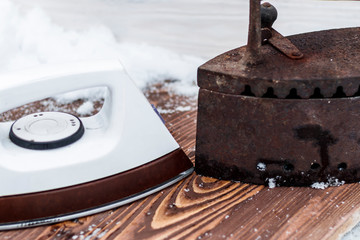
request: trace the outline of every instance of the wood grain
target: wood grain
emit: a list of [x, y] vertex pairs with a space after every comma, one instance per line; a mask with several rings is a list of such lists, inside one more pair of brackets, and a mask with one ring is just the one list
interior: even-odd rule
[[[357, 223], [360, 218], [360, 184], [348, 184], [338, 187], [331, 187], [324, 190], [319, 190], [310, 188], [280, 187], [269, 189], [268, 187], [223, 181], [205, 177], [199, 176], [194, 173], [183, 181], [158, 193], [123, 207], [84, 218], [52, 225], [21, 230], [0, 232], [0, 239], [126, 239], [258, 239], [337, 239]], [[188, 155], [194, 160], [195, 133], [196, 123], [196, 110], [185, 113], [172, 114], [167, 125], [173, 135]]]

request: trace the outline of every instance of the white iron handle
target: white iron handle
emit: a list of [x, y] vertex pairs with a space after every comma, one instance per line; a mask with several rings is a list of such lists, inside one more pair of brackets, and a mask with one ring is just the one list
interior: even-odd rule
[[109, 118], [113, 109], [120, 109], [121, 100], [114, 98], [119, 98], [121, 88], [122, 80], [129, 78], [119, 61], [109, 61], [105, 62], [91, 62], [42, 67], [25, 72], [8, 74], [0, 76], [0, 114], [13, 108], [18, 107], [24, 104], [63, 93], [86, 88], [106, 86], [109, 90], [109, 96], [105, 101], [104, 110], [105, 108]]

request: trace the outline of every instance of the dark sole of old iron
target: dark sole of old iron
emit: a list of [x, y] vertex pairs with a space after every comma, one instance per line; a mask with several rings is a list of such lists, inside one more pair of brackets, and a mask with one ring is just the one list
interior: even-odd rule
[[[266, 184], [270, 178], [278, 179], [276, 183], [287, 186], [299, 186], [310, 185], [315, 182], [327, 182], [335, 177], [338, 181], [353, 182], [360, 180], [360, 136], [359, 119], [354, 119], [355, 116], [360, 116], [360, 97], [344, 99], [313, 99], [305, 100], [263, 99], [252, 97], [218, 94], [201, 89], [199, 96], [200, 101], [204, 98], [209, 102], [211, 107], [199, 106], [198, 120], [202, 125], [197, 134], [196, 173], [228, 180], [234, 180], [258, 184]], [[231, 128], [223, 128], [224, 124], [233, 124], [237, 124]], [[347, 105], [350, 100], [352, 105]], [[353, 118], [347, 118], [350, 114]], [[228, 111], [231, 107], [232, 111]]]

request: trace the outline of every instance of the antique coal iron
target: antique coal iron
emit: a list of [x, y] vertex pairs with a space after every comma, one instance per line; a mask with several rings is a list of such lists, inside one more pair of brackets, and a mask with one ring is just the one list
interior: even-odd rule
[[272, 23], [277, 19], [277, 11], [270, 3], [260, 4], [260, 0], [250, 0], [250, 19], [248, 41], [247, 45], [224, 53], [207, 62], [198, 68], [198, 80], [199, 92], [196, 149], [196, 173], [221, 179], [258, 184], [265, 184], [275, 179], [277, 185], [290, 186], [304, 186], [319, 182], [359, 182], [360, 176], [360, 28], [337, 29], [308, 33], [285, 37], [272, 28]]

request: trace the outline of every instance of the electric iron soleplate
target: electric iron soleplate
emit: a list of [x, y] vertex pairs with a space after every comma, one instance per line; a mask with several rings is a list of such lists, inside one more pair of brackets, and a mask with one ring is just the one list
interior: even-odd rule
[[163, 189], [181, 180], [189, 175], [193, 172], [193, 165], [182, 150], [178, 149], [173, 152], [140, 167], [112, 176], [95, 181], [65, 188], [30, 194], [19, 195], [15, 196], [0, 197], [0, 205], [5, 207], [1, 209], [2, 213], [0, 220], [0, 230], [7, 230], [21, 228], [31, 227], [74, 219], [109, 210], [140, 199]]
[[71, 219], [107, 210], [130, 202], [158, 191], [189, 175], [193, 170], [193, 165], [169, 132], [164, 124], [143, 95], [136, 87], [119, 63], [120, 62], [105, 62], [85, 63], [43, 68], [26, 72], [3, 75], [0, 87], [0, 113], [27, 103], [66, 92], [94, 87], [106, 87], [108, 91], [105, 97], [104, 104], [100, 112], [93, 116], [79, 119], [69, 114], [46, 112], [34, 114], [24, 117], [13, 123], [9, 122], [0, 123], [0, 150], [2, 157], [0, 163], [0, 197], [0, 230], [5, 230], [39, 225]]

